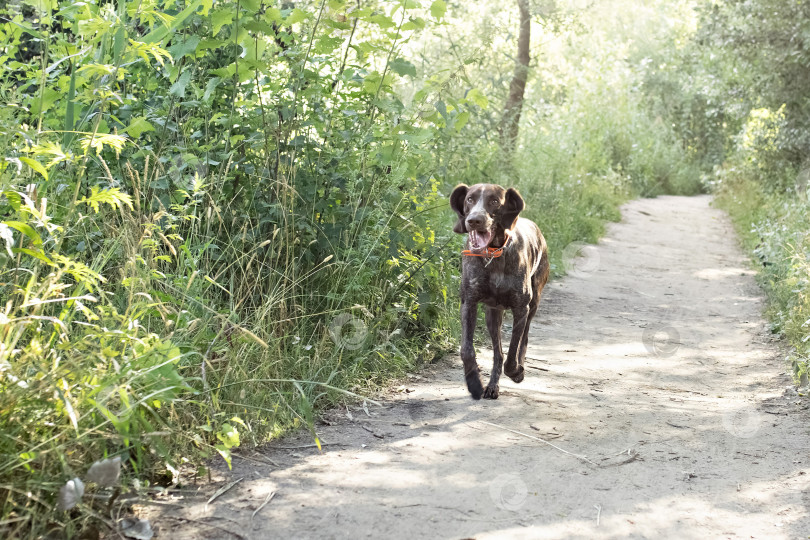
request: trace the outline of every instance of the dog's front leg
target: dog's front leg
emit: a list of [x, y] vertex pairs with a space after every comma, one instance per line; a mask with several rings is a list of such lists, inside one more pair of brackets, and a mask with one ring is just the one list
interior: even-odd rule
[[528, 306], [522, 306], [512, 309], [513, 319], [513, 326], [509, 349], [504, 367], [504, 373], [517, 383], [521, 382], [524, 377], [524, 367], [518, 361], [518, 356], [520, 347], [528, 322], [528, 316], [529, 310]]
[[476, 361], [473, 339], [477, 321], [478, 303], [473, 301], [466, 300], [462, 297], [461, 306], [461, 324], [462, 328], [461, 345], [461, 356], [463, 364], [466, 383], [469, 391], [473, 398], [477, 400], [480, 399], [484, 391]]
[[499, 395], [499, 388], [498, 384], [502, 369], [503, 359], [501, 340], [501, 331], [503, 316], [503, 310], [489, 307], [486, 307], [486, 324], [491, 338], [493, 350], [493, 365], [490, 380], [482, 396], [486, 399], [497, 399]]

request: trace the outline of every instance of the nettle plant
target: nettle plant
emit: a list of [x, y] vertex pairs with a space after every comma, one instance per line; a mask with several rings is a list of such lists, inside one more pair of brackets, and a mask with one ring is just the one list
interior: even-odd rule
[[[47, 507], [61, 487], [96, 460], [118, 456], [134, 474], [164, 464], [176, 476], [178, 462], [218, 452], [228, 460], [242, 433], [277, 432], [280, 425], [297, 419], [312, 423], [312, 405], [324, 395], [317, 385], [332, 381], [344, 386], [387, 372], [393, 361], [404, 362], [399, 346], [443, 339], [451, 257], [443, 251], [444, 198], [432, 171], [448, 162], [438, 150], [450, 144], [487, 101], [478, 91], [454, 98], [440, 73], [428, 79], [412, 106], [398, 97], [396, 82], [419, 75], [400, 49], [410, 38], [443, 18], [446, 3], [406, 0], [365, 5], [337, 0], [281, 7], [253, 0], [168, 2], [9, 2], [0, 9], [0, 102], [0, 265], [0, 432], [0, 491], [4, 493], [2, 516], [26, 514], [28, 489]], [[370, 314], [370, 339], [351, 353], [332, 347], [327, 337], [330, 318], [360, 305]], [[268, 392], [247, 392], [243, 381], [252, 374]]]

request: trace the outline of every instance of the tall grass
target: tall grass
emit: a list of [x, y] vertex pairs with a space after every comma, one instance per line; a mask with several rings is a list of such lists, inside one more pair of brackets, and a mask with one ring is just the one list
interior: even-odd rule
[[778, 110], [753, 109], [735, 141], [735, 151], [723, 165], [717, 169], [713, 184], [718, 204], [729, 212], [755, 264], [760, 270], [759, 279], [770, 299], [768, 311], [774, 332], [784, 336], [795, 349], [790, 359], [795, 377], [803, 386], [807, 384], [810, 359], [810, 236], [810, 206], [807, 195], [807, 171], [799, 170], [787, 160], [777, 145], [784, 122], [783, 107]]

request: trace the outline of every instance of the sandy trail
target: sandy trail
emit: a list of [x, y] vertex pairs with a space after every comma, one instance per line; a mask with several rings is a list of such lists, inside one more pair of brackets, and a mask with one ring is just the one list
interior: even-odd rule
[[[784, 357], [762, 317], [763, 297], [724, 213], [710, 207], [710, 197], [662, 197], [633, 201], [623, 207], [623, 222], [611, 226], [605, 239], [573, 260], [570, 275], [549, 285], [532, 328], [526, 380], [517, 386], [504, 376], [498, 401], [472, 401], [467, 394], [458, 357], [408, 380], [405, 391], [393, 391], [382, 407], [369, 406], [370, 417], [359, 407], [326, 415], [331, 425], [318, 426], [320, 437], [329, 443], [322, 455], [308, 446], [313, 440], [305, 433], [234, 460], [233, 472], [222, 471], [217, 484], [204, 487], [198, 496], [146, 511], [162, 538], [585, 538], [807, 538], [810, 533], [810, 414], [785, 375]], [[221, 486], [240, 478], [244, 479], [206, 508], [205, 501]], [[478, 360], [488, 374], [492, 352], [481, 347]], [[251, 519], [251, 515], [273, 491], [276, 496]], [[484, 345], [485, 329], [478, 327], [479, 342]]]

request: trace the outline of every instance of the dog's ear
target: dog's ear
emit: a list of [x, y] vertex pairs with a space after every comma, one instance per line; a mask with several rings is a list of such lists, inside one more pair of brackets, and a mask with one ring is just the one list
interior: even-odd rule
[[513, 229], [515, 226], [520, 212], [525, 208], [525, 204], [524, 200], [517, 190], [513, 188], [509, 188], [506, 192], [505, 203], [501, 209], [501, 213], [499, 221], [504, 229]]
[[464, 234], [468, 232], [465, 223], [466, 216], [464, 212], [465, 200], [469, 189], [467, 185], [463, 184], [460, 184], [455, 187], [450, 197], [450, 206], [458, 214], [458, 220], [454, 226], [453, 231], [459, 234]]

